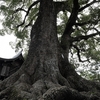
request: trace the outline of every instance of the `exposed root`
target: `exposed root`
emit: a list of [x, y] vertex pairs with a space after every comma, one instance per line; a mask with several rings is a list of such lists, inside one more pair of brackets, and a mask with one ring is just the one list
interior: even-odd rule
[[[32, 77], [20, 69], [20, 70], [8, 78], [4, 80], [4, 81], [0, 83], [0, 90], [1, 88], [0, 96], [0, 100], [100, 100], [100, 94], [98, 90], [100, 89], [100, 84], [96, 82], [94, 82], [88, 81], [82, 78], [80, 78], [76, 79], [76, 77], [71, 75], [66, 77], [66, 78], [64, 77], [59, 73], [54, 76], [52, 81], [52, 77], [45, 77], [41, 79], [39, 79], [33, 83], [32, 78]], [[92, 87], [94, 86], [95, 88]], [[55, 77], [56, 79], [54, 79]], [[53, 81], [55, 80], [55, 82]], [[76, 91], [77, 90], [79, 91]]]
[[21, 69], [19, 70], [15, 73], [10, 76], [4, 80], [0, 82], [0, 91], [5, 89], [6, 88], [11, 86], [19, 79], [22, 74], [23, 73], [25, 72]]
[[[100, 100], [100, 96], [97, 95], [100, 95], [100, 93], [96, 91], [94, 96], [94, 93], [93, 95], [94, 89], [93, 92], [91, 91], [86, 92], [84, 91], [85, 92], [80, 92], [73, 89], [67, 86], [61, 86], [61, 84], [56, 84], [51, 81], [47, 79], [41, 79], [32, 84], [29, 80], [30, 77], [25, 74], [22, 74], [18, 80], [10, 87], [7, 88], [0, 92], [0, 100], [5, 100], [3, 99], [8, 100]], [[64, 78], [60, 77], [59, 76], [59, 81], [61, 78], [61, 80]], [[64, 80], [65, 82], [65, 79]]]
[[68, 81], [60, 74], [58, 76], [58, 83], [62, 86], [64, 86], [71, 87]]
[[79, 93], [79, 92], [72, 89], [70, 89], [65, 86], [60, 86], [62, 87], [57, 87], [49, 89], [46, 93], [42, 94], [44, 95], [38, 100], [84, 100], [87, 98]]
[[93, 88], [94, 87], [98, 90], [96, 91], [100, 90], [100, 83], [99, 82], [95, 82], [87, 80], [83, 78], [79, 75], [77, 74], [73, 65], [68, 62], [65, 62], [62, 58], [62, 62], [60, 62], [59, 67], [60, 71], [62, 75], [65, 79], [66, 80], [67, 80], [70, 85], [70, 87], [77, 90], [81, 92], [84, 91], [91, 91]]
[[[47, 90], [51, 88], [57, 87], [61, 86], [59, 84], [55, 84], [47, 79], [47, 80], [42, 79], [35, 82], [36, 83], [31, 84], [29, 80], [29, 78], [26, 74], [22, 74], [18, 80], [11, 86], [9, 87], [8, 85], [8, 88], [6, 88], [0, 92], [0, 100], [2, 100], [6, 98], [8, 100], [17, 100], [17, 99], [20, 100], [25, 100], [23, 99], [28, 100], [32, 100], [30, 99], [35, 100], [36, 100], [40, 98]], [[16, 99], [14, 99], [15, 97]]]

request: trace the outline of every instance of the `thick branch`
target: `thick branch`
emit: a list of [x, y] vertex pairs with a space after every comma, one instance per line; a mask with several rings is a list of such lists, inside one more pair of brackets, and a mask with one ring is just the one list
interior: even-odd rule
[[72, 11], [72, 12], [68, 21], [66, 25], [66, 27], [64, 33], [65, 34], [70, 34], [68, 32], [72, 30], [72, 26], [75, 24], [78, 12], [79, 7], [78, 0], [74, 0], [73, 4], [74, 2], [74, 5]]
[[66, 41], [66, 37], [69, 35], [70, 37], [70, 35], [73, 31], [73, 28], [72, 28], [76, 21], [78, 13], [79, 7], [79, 5], [78, 0], [73, 0], [73, 7], [72, 12], [68, 21], [66, 25], [65, 30], [61, 38], [61, 43], [62, 47], [66, 47], [66, 43], [63, 43]]
[[98, 33], [94, 33], [89, 35], [84, 36], [80, 36], [73, 38], [73, 42], [76, 41], [86, 40], [95, 36], [100, 34], [100, 32], [96, 32]]

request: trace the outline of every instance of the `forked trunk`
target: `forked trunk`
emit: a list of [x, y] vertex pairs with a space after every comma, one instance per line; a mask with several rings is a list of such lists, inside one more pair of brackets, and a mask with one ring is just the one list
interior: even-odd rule
[[[1, 89], [0, 96], [0, 100], [100, 100], [98, 99], [94, 99], [94, 95], [93, 97], [91, 97], [84, 92], [82, 91], [91, 91], [93, 85], [97, 89], [95, 90], [100, 89], [99, 85], [93, 82], [87, 81], [79, 76], [75, 71], [75, 70], [71, 64], [69, 64], [68, 60], [66, 57], [68, 57], [68, 52], [69, 46], [68, 44], [67, 52], [67, 56], [63, 58], [62, 52], [63, 52], [59, 44], [57, 36], [56, 19], [56, 13], [54, 5], [53, 0], [40, 0], [40, 4], [39, 15], [35, 23], [32, 28], [31, 35], [31, 41], [27, 58], [20, 70], [8, 78], [1, 83], [0, 84], [0, 91]], [[75, 89], [79, 91], [72, 90]]]

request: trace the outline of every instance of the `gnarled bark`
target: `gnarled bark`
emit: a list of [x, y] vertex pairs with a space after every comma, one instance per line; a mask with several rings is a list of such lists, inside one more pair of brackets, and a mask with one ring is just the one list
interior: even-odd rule
[[[100, 95], [99, 91], [100, 87], [99, 83], [91, 82], [84, 79], [79, 76], [75, 71], [75, 70], [71, 64], [66, 59], [62, 57], [62, 51], [57, 38], [56, 27], [56, 17], [54, 5], [53, 0], [41, 0], [40, 3], [40, 10], [39, 15], [32, 29], [31, 34], [31, 41], [28, 55], [26, 60], [20, 69], [14, 74], [0, 83], [0, 91], [1, 89], [0, 96], [0, 100], [77, 100], [98, 100], [100, 99], [99, 95]], [[95, 89], [95, 95], [91, 96], [92, 92], [89, 91], [94, 91]], [[92, 87], [95, 86], [95, 88]]]

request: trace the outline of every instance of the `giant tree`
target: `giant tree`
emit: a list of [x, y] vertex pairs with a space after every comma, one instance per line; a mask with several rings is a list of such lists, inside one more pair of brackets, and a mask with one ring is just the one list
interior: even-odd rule
[[[27, 34], [30, 28], [28, 30], [27, 27], [32, 25], [30, 37], [30, 42], [28, 54], [26, 59], [24, 63], [18, 71], [0, 83], [0, 99], [3, 100], [95, 100], [99, 100], [100, 98], [99, 96], [100, 94], [99, 92], [100, 86], [99, 82], [95, 82], [87, 80], [83, 78], [77, 74], [74, 67], [69, 61], [69, 53], [72, 48], [72, 53], [77, 53], [80, 62], [81, 60], [82, 62], [81, 56], [83, 53], [83, 56], [87, 58], [88, 62], [90, 60], [91, 56], [92, 53], [86, 54], [89, 52], [84, 52], [85, 50], [88, 51], [92, 51], [88, 49], [91, 47], [93, 51], [94, 46], [88, 44], [97, 43], [98, 43], [98, 38], [100, 33], [99, 30], [99, 13], [100, 9], [92, 7], [93, 4], [98, 4], [99, 7], [99, 0], [74, 0], [66, 1], [68, 0], [57, 2], [59, 1], [47, 0], [39, 0], [35, 1], [31, 0], [21, 0], [15, 1], [17, 0], [6, 0], [4, 4], [0, 7], [4, 15], [8, 15], [9, 16], [5, 16], [6, 20], [7, 21], [3, 25], [8, 27], [7, 28], [5, 27], [5, 30], [9, 32], [14, 32], [20, 36], [27, 36]], [[66, 16], [63, 18], [67, 18], [63, 27], [60, 26], [58, 27], [63, 28], [61, 32], [61, 36], [59, 40], [58, 36], [59, 30], [57, 26], [57, 15], [61, 10]], [[21, 11], [25, 12], [25, 16], [21, 22]], [[84, 13], [85, 8], [89, 10], [91, 15], [85, 14]], [[86, 46], [86, 43], [89, 45]], [[95, 15], [95, 17], [92, 16]]]

